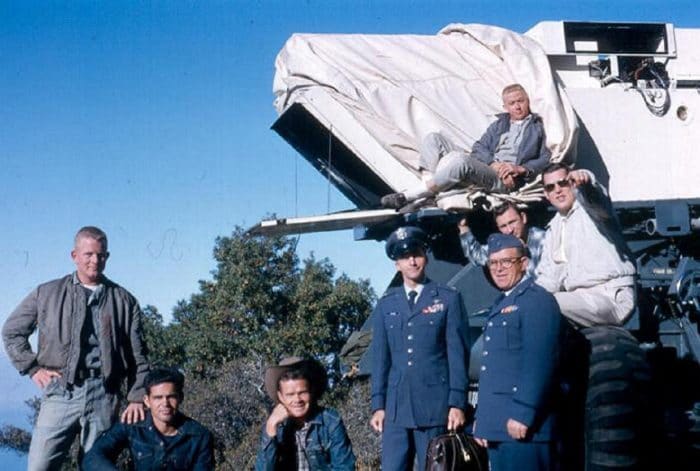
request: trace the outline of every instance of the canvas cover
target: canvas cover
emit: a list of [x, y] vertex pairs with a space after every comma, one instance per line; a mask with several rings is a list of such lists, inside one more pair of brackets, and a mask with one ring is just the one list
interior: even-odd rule
[[[498, 27], [476, 24], [450, 24], [434, 36], [404, 35], [350, 35], [294, 34], [277, 56], [274, 82], [275, 106], [280, 114], [294, 103], [304, 104], [310, 90], [320, 88], [345, 108], [386, 151], [414, 174], [417, 184], [420, 178], [418, 166], [420, 140], [429, 132], [441, 132], [468, 152], [498, 113], [503, 112], [501, 94], [502, 88], [513, 83], [521, 83], [530, 95], [532, 110], [542, 116], [553, 161], [573, 162], [577, 127], [574, 111], [564, 91], [553, 75], [546, 55], [537, 42], [526, 36]], [[509, 198], [524, 201], [542, 196], [538, 185], [529, 185]], [[447, 206], [469, 206], [472, 199], [460, 194], [443, 199]]]

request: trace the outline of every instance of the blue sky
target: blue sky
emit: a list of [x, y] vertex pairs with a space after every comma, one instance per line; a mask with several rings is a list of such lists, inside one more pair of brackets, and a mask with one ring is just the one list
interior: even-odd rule
[[[94, 2], [0, 1], [0, 252], [3, 268], [0, 272], [0, 323], [35, 285], [73, 270], [69, 255], [73, 232], [82, 225], [95, 224], [108, 231], [111, 255], [106, 274], [130, 289], [143, 304], [154, 304], [166, 317], [177, 300], [189, 298], [213, 267], [211, 253], [216, 236], [229, 234], [236, 225], [251, 226], [270, 212], [285, 216], [318, 214], [352, 207], [335, 189], [328, 200], [326, 181], [269, 128], [276, 118], [271, 91], [275, 56], [292, 32], [433, 34], [451, 22], [494, 24], [522, 32], [541, 20], [590, 20], [669, 21], [680, 27], [700, 27], [700, 7], [696, 1], [470, 1], [306, 1]], [[350, 230], [338, 233], [301, 236], [299, 247], [301, 256], [329, 257], [339, 270], [355, 278], [366, 277], [379, 292], [393, 273], [379, 242], [353, 242]], [[35, 392], [30, 382], [13, 371], [3, 353], [0, 357], [0, 388], [5, 394], [0, 406], [0, 421], [26, 425], [23, 399]]]

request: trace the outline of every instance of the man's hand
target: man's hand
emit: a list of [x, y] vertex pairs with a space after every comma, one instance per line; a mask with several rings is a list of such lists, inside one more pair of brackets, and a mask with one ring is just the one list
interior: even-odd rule
[[516, 184], [515, 179], [512, 175], [506, 175], [502, 180], [503, 183], [507, 190], [508, 188], [509, 190], [514, 188]]
[[473, 437], [477, 443], [478, 444], [483, 447], [486, 448], [488, 447], [488, 442], [486, 439], [479, 437], [476, 435], [477, 431], [477, 422], [475, 419], [473, 427]]
[[122, 414], [120, 419], [122, 423], [132, 424], [144, 420], [145, 416], [144, 406], [143, 403], [135, 402], [130, 402], [125, 410]]
[[385, 412], [382, 408], [374, 412], [370, 420], [370, 424], [373, 429], [378, 432], [382, 434], [385, 416]]
[[39, 368], [31, 377], [32, 380], [39, 388], [44, 389], [51, 382], [52, 378], [60, 378], [61, 374], [59, 372], [45, 369], [46, 368]]
[[266, 432], [268, 436], [272, 438], [276, 436], [278, 426], [288, 418], [289, 414], [286, 408], [279, 402], [273, 409], [266, 423]]
[[456, 431], [462, 428], [466, 421], [465, 415], [463, 411], [459, 408], [451, 407], [448, 413], [448, 418], [447, 427], [448, 431]]
[[527, 434], [528, 428], [527, 426], [513, 419], [508, 419], [507, 424], [507, 431], [509, 436], [516, 440], [521, 440], [525, 438]]
[[569, 172], [567, 177], [572, 183], [574, 187], [590, 183], [590, 177], [587, 171], [580, 170], [576, 170]]
[[[495, 161], [490, 164], [489, 165], [489, 166], [492, 170], [498, 174], [500, 173], [501, 169], [505, 164], [503, 162], [497, 161]], [[499, 179], [500, 177], [500, 175], [499, 175]]]
[[467, 234], [470, 230], [470, 229], [468, 225], [468, 221], [466, 217], [462, 219], [461, 219], [458, 224], [458, 228], [460, 235]]
[[488, 447], [488, 442], [486, 439], [475, 436], [473, 437], [477, 443], [478, 444], [483, 447], [486, 448]]

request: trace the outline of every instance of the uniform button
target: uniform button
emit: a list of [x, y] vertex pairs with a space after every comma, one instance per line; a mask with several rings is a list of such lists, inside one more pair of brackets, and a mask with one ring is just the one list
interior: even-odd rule
[[488, 351], [484, 351], [483, 354], [483, 356], [487, 356], [488, 355]]
[[482, 365], [481, 367], [481, 371], [486, 371], [486, 369], [487, 369], [485, 365]]
[[487, 325], [489, 326], [493, 326], [493, 322], [491, 321], [489, 321]]
[[412, 361], [408, 361], [408, 366], [413, 366], [413, 362]]
[[507, 321], [503, 321], [502, 324], [504, 326], [508, 325], [507, 324]]
[[413, 336], [412, 334], [407, 336], [407, 340], [413, 340]]
[[486, 336], [485, 339], [485, 341], [490, 341], [490, 336]]
[[513, 392], [517, 392], [518, 388], [515, 386], [512, 388]]
[[407, 351], [407, 353], [411, 354], [412, 352], [413, 354], [413, 349], [411, 348], [410, 347]]
[[413, 323], [412, 322], [408, 322], [408, 327], [412, 327]]

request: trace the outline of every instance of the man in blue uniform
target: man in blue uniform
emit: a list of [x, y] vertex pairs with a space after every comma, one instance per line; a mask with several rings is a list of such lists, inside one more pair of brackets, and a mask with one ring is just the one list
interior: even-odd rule
[[467, 381], [468, 323], [459, 292], [429, 280], [425, 277], [427, 236], [420, 228], [403, 226], [391, 234], [385, 250], [402, 276], [403, 286], [389, 288], [378, 302], [373, 314], [372, 365], [372, 411], [371, 426], [382, 435], [382, 470], [389, 471], [412, 469], [414, 458], [418, 457], [419, 469], [424, 469], [429, 440], [448, 429], [455, 430], [465, 425], [465, 417]]
[[484, 346], [479, 385], [479, 396], [474, 433], [481, 445], [488, 446], [491, 471], [556, 470], [554, 452], [555, 434], [553, 413], [556, 388], [558, 384], [557, 369], [563, 323], [555, 298], [525, 275], [528, 262], [522, 242], [511, 234], [492, 234], [488, 240], [489, 259], [488, 266], [494, 283], [503, 293], [490, 311], [484, 331]]

